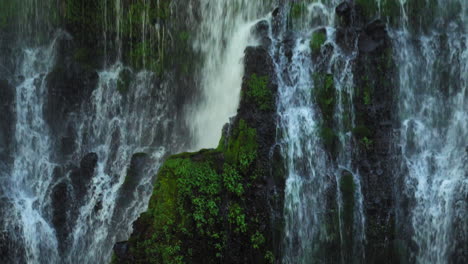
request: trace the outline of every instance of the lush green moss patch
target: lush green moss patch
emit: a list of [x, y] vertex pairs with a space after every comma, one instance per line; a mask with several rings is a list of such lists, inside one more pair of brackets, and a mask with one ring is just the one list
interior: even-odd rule
[[313, 32], [312, 37], [310, 43], [310, 47], [313, 54], [316, 54], [320, 52], [322, 46], [326, 41], [327, 37], [326, 36], [326, 32], [323, 30], [320, 30]]
[[272, 93], [267, 87], [268, 83], [268, 76], [257, 76], [257, 74], [252, 74], [249, 79], [248, 84], [247, 98], [255, 102], [259, 108], [259, 109], [265, 111], [273, 109], [273, 103], [274, 101]]
[[[220, 145], [216, 150], [205, 150], [195, 153], [184, 153], [173, 156], [166, 161], [158, 174], [150, 204], [147, 212], [143, 214], [139, 221], [140, 225], [146, 226], [148, 236], [133, 237], [130, 242], [132, 255], [137, 257], [139, 263], [191, 263], [202, 259], [208, 263], [218, 263], [225, 254], [228, 237], [238, 237], [251, 243], [251, 247], [256, 250], [264, 250], [265, 238], [263, 233], [259, 230], [260, 222], [257, 218], [247, 218], [247, 213], [249, 206], [245, 201], [246, 193], [251, 191], [254, 182], [257, 178], [251, 176], [259, 173], [254, 165], [257, 158], [258, 147], [256, 130], [248, 126], [244, 120], [237, 120], [232, 133], [224, 145]], [[265, 254], [270, 260], [272, 256], [265, 251]], [[197, 243], [201, 240], [203, 244]]]

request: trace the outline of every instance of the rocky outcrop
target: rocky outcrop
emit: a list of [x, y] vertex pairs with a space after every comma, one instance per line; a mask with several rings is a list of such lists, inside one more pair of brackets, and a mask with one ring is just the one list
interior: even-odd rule
[[[55, 228], [59, 244], [59, 249], [61, 253], [67, 247], [69, 242], [68, 239], [79, 213], [79, 209], [82, 205], [87, 194], [97, 165], [98, 157], [96, 153], [87, 153], [82, 159], [79, 167], [69, 168], [56, 167], [53, 174], [56, 184], [51, 190], [51, 194], [52, 217], [51, 221]], [[69, 172], [68, 178], [64, 173], [66, 173]]]
[[[223, 136], [217, 149], [205, 150], [195, 153], [185, 153], [169, 157], [158, 174], [153, 193], [148, 210], [134, 224], [134, 231], [128, 242], [118, 243], [115, 247], [114, 263], [260, 263], [273, 263], [275, 258], [274, 249], [279, 247], [279, 236], [281, 229], [274, 215], [282, 209], [282, 177], [274, 178], [271, 171], [273, 158], [279, 159], [278, 155], [271, 155], [276, 139], [275, 112], [275, 98], [277, 90], [271, 57], [264, 46], [246, 48], [244, 57], [245, 75], [243, 82], [241, 100], [237, 115], [223, 128]], [[261, 23], [256, 27], [260, 29], [266, 25]]]
[[14, 90], [11, 86], [7, 80], [0, 79], [0, 169], [6, 170], [6, 165], [10, 159], [10, 153], [12, 137], [14, 136], [13, 128], [14, 120]]
[[353, 71], [355, 88], [353, 101], [355, 112], [355, 125], [352, 130], [357, 149], [353, 156], [353, 162], [360, 174], [364, 203], [364, 212], [366, 220], [366, 234], [365, 257], [367, 263], [398, 263], [398, 257], [395, 246], [394, 213], [394, 187], [395, 176], [393, 171], [396, 158], [393, 145], [395, 141], [394, 129], [396, 128], [395, 111], [396, 96], [398, 88], [395, 82], [396, 78], [395, 66], [392, 56], [392, 47], [386, 29], [386, 24], [379, 19], [369, 20], [370, 16], [366, 13], [367, 7], [359, 3], [345, 2], [338, 6], [336, 11], [341, 18], [341, 28], [337, 29], [342, 38], [341, 44], [352, 47], [357, 43], [358, 54], [354, 62]]

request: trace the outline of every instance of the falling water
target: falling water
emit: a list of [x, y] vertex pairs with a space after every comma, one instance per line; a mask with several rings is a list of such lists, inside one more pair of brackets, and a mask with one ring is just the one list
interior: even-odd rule
[[[291, 21], [295, 36], [291, 49], [292, 57], [288, 60], [283, 39], [276, 40], [277, 48], [271, 52], [279, 54], [276, 68], [279, 85], [278, 113], [279, 119], [280, 141], [286, 161], [287, 173], [284, 214], [285, 218], [285, 234], [283, 263], [320, 263], [325, 260], [334, 262], [338, 261], [345, 262], [350, 259], [357, 261], [363, 257], [363, 243], [365, 239], [364, 227], [365, 221], [359, 172], [352, 166], [353, 144], [349, 128], [344, 125], [347, 112], [351, 114], [350, 123], [354, 122], [354, 110], [351, 103], [344, 104], [345, 101], [352, 101], [353, 84], [352, 61], [355, 57], [355, 53], [346, 54], [335, 42], [334, 16], [336, 3], [318, 3], [304, 4], [305, 9], [303, 16]], [[339, 141], [339, 154], [335, 159], [331, 157], [324, 143], [321, 131], [325, 125], [324, 117], [317, 105], [314, 95], [318, 93], [318, 84], [314, 79], [316, 75], [330, 76], [338, 98], [332, 121], [337, 130]], [[353, 223], [346, 223], [343, 215], [343, 200], [339, 185], [344, 174], [351, 175], [355, 191], [352, 195]], [[325, 29], [327, 38], [325, 45], [333, 48], [333, 53], [319, 59], [311, 52], [310, 41], [312, 32]], [[336, 240], [341, 242], [341, 253], [337, 253], [338, 258], [323, 255], [324, 247]], [[351, 225], [354, 233], [350, 252], [346, 253], [345, 241], [350, 239], [345, 234], [345, 224]], [[333, 230], [334, 213], [338, 218], [338, 230]], [[331, 192], [332, 199], [327, 202]]]
[[[413, 243], [412, 256], [416, 263], [466, 263], [468, 250], [466, 242], [468, 238], [468, 182], [466, 162], [468, 140], [468, 82], [468, 48], [467, 1], [449, 0], [451, 1], [437, 1], [418, 12], [434, 12], [435, 19], [417, 29], [409, 22], [407, 16], [403, 16], [402, 27], [392, 31], [394, 46], [400, 48], [395, 50], [396, 63], [399, 67], [401, 135], [400, 141], [402, 160], [402, 171], [404, 178], [404, 186], [401, 196], [409, 201], [408, 216], [400, 215], [400, 221], [408, 221], [413, 232], [410, 239]], [[407, 1], [400, 1], [402, 10], [408, 10]], [[422, 30], [425, 26], [430, 30]]]
[[[169, 82], [164, 82], [153, 73], [146, 71], [136, 72], [118, 62], [97, 73], [97, 85], [93, 89], [90, 98], [62, 120], [51, 120], [55, 124], [66, 128], [57, 135], [50, 128], [46, 117], [49, 94], [48, 83], [58, 67], [57, 56], [59, 46], [71, 39], [69, 34], [56, 29], [56, 33], [51, 44], [33, 47], [39, 42], [19, 41], [18, 48], [11, 49], [19, 55], [9, 59], [8, 54], [1, 54], [2, 67], [8, 70], [2, 78], [7, 78], [10, 84], [14, 84], [14, 101], [15, 125], [11, 169], [1, 172], [1, 240], [1, 246], [7, 255], [0, 258], [10, 263], [105, 263], [110, 260], [113, 245], [118, 241], [127, 239], [131, 232], [131, 224], [146, 207], [152, 190], [152, 182], [162, 159], [169, 152], [180, 152], [188, 141], [180, 140], [178, 128], [175, 121], [178, 117], [174, 109], [175, 99]], [[23, 3], [25, 9], [41, 22], [36, 27], [44, 27], [43, 6], [49, 6], [35, 1]], [[87, 157], [92, 161], [96, 157], [96, 166], [86, 175], [75, 175]], [[124, 72], [130, 78], [128, 92], [124, 94], [117, 88]], [[140, 172], [129, 172], [132, 162], [140, 163]], [[34, 25], [34, 20], [22, 25], [19, 17], [18, 27], [28, 29]], [[88, 181], [76, 177], [89, 177]], [[122, 41], [117, 34], [116, 42]], [[66, 146], [66, 151], [57, 146]], [[117, 26], [120, 19], [117, 13]], [[120, 54], [121, 45], [117, 45]], [[120, 1], [115, 2], [120, 8]], [[43, 31], [54, 31], [48, 28]]]
[[198, 148], [205, 147], [216, 147], [220, 138], [223, 125], [235, 114], [238, 107], [243, 74], [243, 65], [242, 60], [245, 48], [249, 45], [255, 45], [255, 40], [251, 35], [251, 29], [257, 19], [261, 18], [262, 10], [268, 10], [269, 0], [258, 1], [244, 0], [220, 0], [216, 1], [208, 0], [200, 0], [200, 15], [203, 19], [197, 32], [197, 36], [194, 42], [194, 49], [200, 52], [203, 57], [203, 67], [200, 73], [201, 100], [189, 116], [188, 122], [192, 128]]

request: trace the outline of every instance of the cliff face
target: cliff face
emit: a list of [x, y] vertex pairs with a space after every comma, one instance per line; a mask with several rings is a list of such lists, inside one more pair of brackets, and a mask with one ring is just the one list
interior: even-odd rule
[[[286, 173], [280, 151], [277, 147], [276, 108], [277, 89], [273, 67], [274, 59], [270, 57], [271, 40], [265, 34], [268, 30], [268, 23], [260, 22], [255, 28], [259, 33], [263, 32], [262, 46], [246, 48], [244, 61], [245, 69], [241, 101], [237, 114], [225, 128], [218, 148], [194, 153], [185, 153], [169, 157], [158, 174], [148, 211], [142, 215], [134, 225], [134, 232], [128, 241], [115, 245], [114, 263], [281, 263], [283, 236], [283, 206]], [[352, 163], [360, 171], [366, 222], [366, 242], [364, 246], [366, 263], [397, 263], [397, 255], [394, 247], [393, 176], [391, 163], [395, 158], [392, 153], [394, 118], [392, 110], [395, 99], [394, 67], [391, 46], [386, 30], [386, 25], [381, 20], [369, 20], [362, 5], [345, 2], [337, 7], [336, 12], [340, 18], [337, 30], [337, 42], [341, 49], [347, 51], [356, 50], [356, 56], [352, 61], [352, 71], [355, 76], [355, 94], [347, 106], [355, 110], [355, 124], [344, 129], [352, 132], [354, 145]], [[349, 172], [344, 171], [323, 201], [327, 203], [327, 231], [330, 237], [322, 246], [320, 257], [324, 263], [337, 263], [344, 259], [356, 261], [355, 237], [354, 222], [357, 186]], [[339, 128], [334, 120], [334, 110], [337, 104], [332, 75], [327, 74], [327, 65], [333, 48], [324, 44], [326, 38], [324, 30], [313, 33], [311, 42], [312, 58], [317, 64], [318, 72], [313, 74], [317, 91], [314, 96], [323, 115], [324, 123], [320, 135], [332, 160], [338, 160], [339, 143], [337, 136]], [[338, 217], [337, 195], [344, 201]], [[287, 50], [289, 44], [285, 40], [284, 44]]]
[[274, 177], [281, 165], [272, 151], [276, 139], [275, 110], [276, 87], [272, 61], [264, 46], [246, 48], [245, 54], [245, 75], [242, 86], [242, 95], [238, 113], [224, 129], [222, 138], [217, 148], [193, 153], [183, 153], [168, 158], [158, 174], [148, 209], [134, 224], [134, 232], [128, 242], [118, 243], [115, 248], [114, 263], [274, 263], [276, 258], [273, 252], [281, 231], [275, 215], [281, 212], [282, 180]]

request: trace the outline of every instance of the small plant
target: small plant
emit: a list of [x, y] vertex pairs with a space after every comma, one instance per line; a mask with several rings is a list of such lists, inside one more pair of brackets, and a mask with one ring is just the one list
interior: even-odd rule
[[248, 83], [249, 91], [248, 89], [247, 95], [250, 99], [254, 100], [258, 107], [264, 111], [273, 109], [273, 99], [272, 92], [267, 88], [268, 80], [268, 76], [257, 76], [257, 74], [252, 74]]
[[251, 236], [251, 240], [252, 246], [254, 249], [259, 249], [261, 245], [263, 245], [265, 241], [265, 239], [263, 235], [258, 231], [256, 231], [256, 233]]
[[273, 264], [275, 262], [275, 258], [274, 254], [270, 251], [267, 251], [265, 255], [265, 259], [268, 264]]
[[373, 140], [371, 140], [367, 137], [363, 137], [361, 140], [361, 142], [368, 151], [372, 146], [373, 144]]
[[297, 19], [299, 18], [305, 13], [306, 9], [306, 5], [303, 3], [293, 3], [291, 7], [290, 14], [290, 15], [293, 19]]
[[371, 97], [370, 92], [366, 90], [365, 92], [364, 90], [364, 98], [363, 98], [365, 106], [366, 105], [370, 105], [371, 103]]

